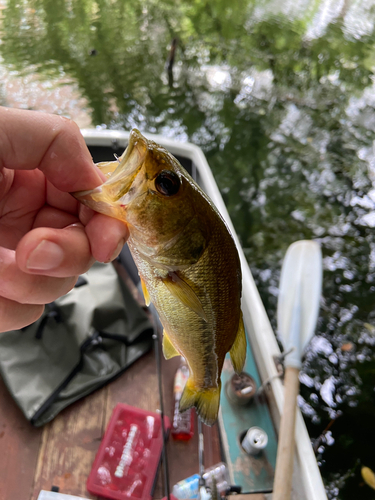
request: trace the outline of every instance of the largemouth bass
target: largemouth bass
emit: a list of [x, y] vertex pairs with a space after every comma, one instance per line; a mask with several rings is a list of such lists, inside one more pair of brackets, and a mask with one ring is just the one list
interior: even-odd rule
[[186, 359], [191, 371], [180, 401], [180, 412], [194, 406], [203, 422], [211, 426], [217, 418], [219, 408], [221, 383], [220, 378], [225, 356], [229, 350], [232, 363], [236, 372], [242, 372], [246, 353], [246, 339], [240, 306], [241, 294], [241, 271], [239, 258], [234, 241], [224, 221], [212, 202], [174, 157], [162, 147], [147, 139], [135, 128], [130, 135], [129, 144], [123, 155], [116, 161], [97, 164], [108, 179], [103, 185], [89, 191], [78, 192], [73, 194], [79, 201], [98, 212], [126, 221], [130, 234], [128, 244], [139, 273], [146, 303], [153, 303], [160, 317], [163, 328], [163, 350], [166, 360], [180, 354]]

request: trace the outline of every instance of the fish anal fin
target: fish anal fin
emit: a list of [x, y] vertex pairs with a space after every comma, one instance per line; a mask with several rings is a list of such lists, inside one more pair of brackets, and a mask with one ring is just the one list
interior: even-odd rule
[[235, 340], [229, 352], [230, 352], [231, 361], [234, 369], [237, 374], [241, 373], [243, 369], [245, 363], [246, 355], [246, 335], [244, 326], [242, 313], [241, 313], [239, 325]]
[[151, 301], [150, 302], [150, 297], [147, 289], [143, 279], [142, 280], [142, 277], [140, 278], [142, 290], [144, 297], [146, 306], [149, 306]]
[[205, 389], [197, 388], [189, 377], [180, 400], [179, 407], [180, 413], [192, 407], [195, 407], [198, 415], [204, 424], [211, 426], [216, 422], [218, 415], [220, 400], [221, 382], [219, 382], [218, 387]]
[[172, 358], [176, 356], [180, 356], [180, 354], [173, 345], [166, 331], [164, 329], [163, 331], [163, 340], [162, 347], [164, 356], [167, 360]]
[[203, 308], [202, 304], [200, 300], [194, 291], [186, 281], [184, 281], [176, 272], [170, 272], [166, 278], [163, 278], [163, 282], [173, 296], [178, 298], [184, 305], [192, 310], [207, 322], [207, 317]]

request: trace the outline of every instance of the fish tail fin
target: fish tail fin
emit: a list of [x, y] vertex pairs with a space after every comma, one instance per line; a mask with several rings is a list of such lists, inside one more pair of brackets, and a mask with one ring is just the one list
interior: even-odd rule
[[234, 342], [230, 350], [230, 355], [233, 367], [236, 373], [238, 374], [242, 372], [245, 363], [246, 355], [246, 335], [244, 326], [242, 313], [241, 313], [238, 331]]
[[196, 409], [198, 415], [205, 424], [210, 426], [214, 424], [217, 419], [218, 415], [220, 400], [221, 382], [219, 382], [218, 387], [214, 388], [203, 389], [196, 387], [189, 377], [180, 400], [179, 409], [182, 412], [194, 406]]

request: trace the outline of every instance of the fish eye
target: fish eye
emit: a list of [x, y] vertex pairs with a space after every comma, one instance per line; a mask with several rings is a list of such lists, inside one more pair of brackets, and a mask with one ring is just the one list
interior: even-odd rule
[[177, 174], [172, 171], [167, 170], [163, 170], [155, 179], [155, 186], [158, 192], [166, 196], [170, 196], [175, 195], [178, 191], [180, 187], [180, 180]]

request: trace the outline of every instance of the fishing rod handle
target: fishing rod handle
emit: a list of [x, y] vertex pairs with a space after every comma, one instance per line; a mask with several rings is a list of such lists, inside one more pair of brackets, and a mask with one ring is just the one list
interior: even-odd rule
[[287, 366], [285, 370], [284, 389], [284, 408], [280, 424], [278, 446], [276, 462], [276, 467], [272, 500], [290, 500], [292, 485], [292, 477], [294, 460], [295, 442], [295, 426], [296, 416], [297, 398], [299, 391], [299, 368]]

